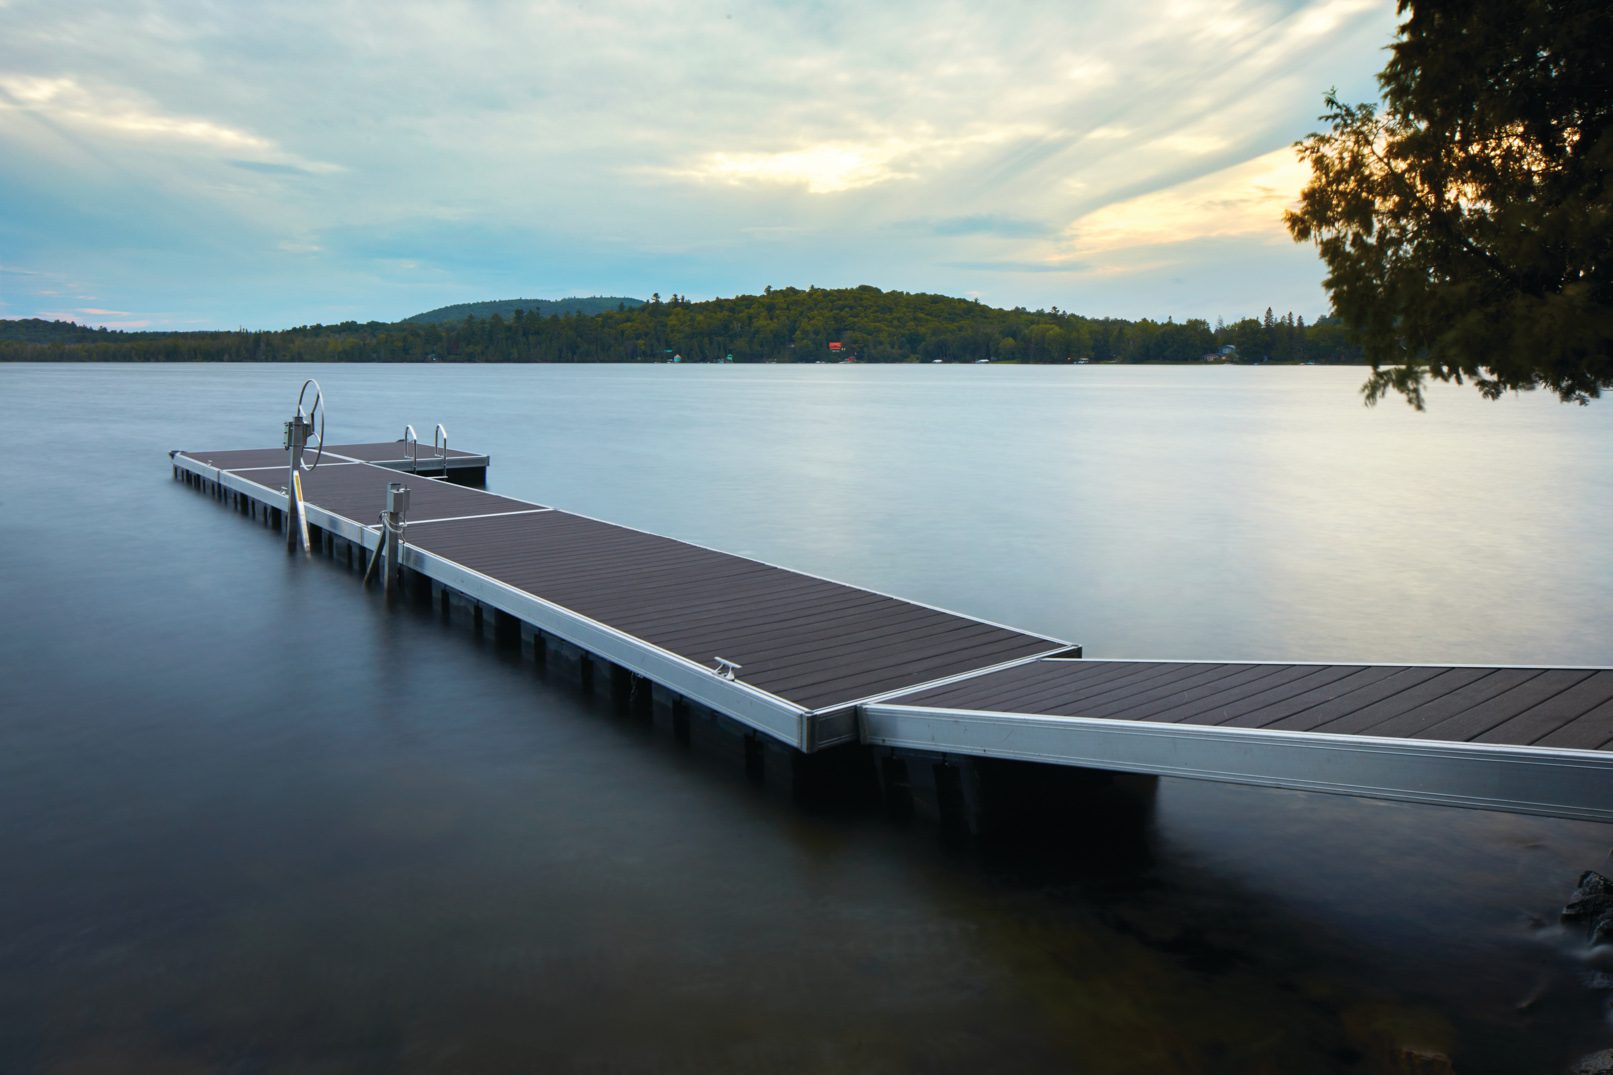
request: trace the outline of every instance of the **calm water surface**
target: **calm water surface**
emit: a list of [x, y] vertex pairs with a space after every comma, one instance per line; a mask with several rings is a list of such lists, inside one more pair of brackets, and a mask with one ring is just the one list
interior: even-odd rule
[[1613, 664], [1613, 403], [1573, 409], [1536, 396], [1488, 404], [1462, 389], [1434, 392], [1431, 414], [1358, 405], [1359, 370], [1212, 368], [42, 367], [0, 366], [12, 451], [0, 483], [0, 865], [0, 1072], [907, 1071], [1276, 1072], [1393, 1070], [1404, 1048], [1447, 1054], [1458, 1072], [1548, 1072], [1613, 1041], [1613, 1020], [1594, 973], [1613, 968], [1555, 917], [1583, 868], [1607, 869], [1613, 827], [1167, 780], [1146, 804], [1104, 799], [1054, 831], [963, 849], [876, 812], [804, 810], [420, 612], [388, 609], [332, 563], [288, 560], [274, 536], [169, 480], [165, 451], [272, 445], [301, 375], [324, 381], [334, 440], [387, 439], [444, 421], [458, 446], [492, 453], [491, 488], [1083, 642], [1092, 656]]

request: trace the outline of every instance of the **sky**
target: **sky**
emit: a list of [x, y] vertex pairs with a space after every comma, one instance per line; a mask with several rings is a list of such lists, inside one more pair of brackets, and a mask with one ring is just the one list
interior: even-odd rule
[[401, 317], [458, 301], [598, 295], [721, 297], [783, 287], [870, 285], [1098, 316], [1239, 318], [1272, 307], [1314, 317], [1328, 310], [1315, 248], [1291, 241], [1280, 220], [1306, 180], [1291, 146], [1314, 128], [1330, 85], [1347, 100], [1370, 100], [1396, 26], [1392, 0], [1129, 0], [1091, 3], [805, 2], [553, 3], [452, 2], [0, 0], [0, 317], [46, 317], [121, 328], [265, 328]]

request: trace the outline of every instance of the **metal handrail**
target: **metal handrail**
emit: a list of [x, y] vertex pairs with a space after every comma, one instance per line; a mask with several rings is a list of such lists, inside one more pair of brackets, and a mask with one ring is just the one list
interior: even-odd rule
[[[317, 380], [310, 378], [303, 383], [296, 402], [296, 416], [307, 421], [309, 433], [314, 431], [314, 420], [316, 413], [318, 417], [316, 455], [312, 465], [304, 464], [299, 453], [296, 464], [302, 469], [310, 472], [317, 467], [322, 460], [325, 420], [325, 407], [323, 401], [322, 390]], [[310, 386], [312, 385], [315, 395], [305, 415], [302, 407], [303, 401]]]
[[407, 444], [412, 445], [411, 452], [411, 472], [418, 472], [418, 436], [411, 424], [406, 424], [402, 440]]
[[440, 433], [441, 445], [440, 453], [443, 461], [442, 463], [443, 477], [447, 478], [448, 444], [448, 434], [446, 428], [439, 422], [434, 430], [433, 455], [438, 454], [438, 437]]

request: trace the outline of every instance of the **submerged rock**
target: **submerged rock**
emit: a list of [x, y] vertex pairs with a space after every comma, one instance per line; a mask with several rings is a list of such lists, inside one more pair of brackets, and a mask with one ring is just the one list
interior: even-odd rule
[[1562, 910], [1562, 918], [1566, 921], [1578, 921], [1587, 923], [1592, 945], [1613, 943], [1613, 882], [1603, 875], [1594, 871], [1587, 871], [1579, 877], [1579, 885], [1570, 901]]
[[1581, 1058], [1569, 1071], [1570, 1075], [1613, 1075], [1613, 1049], [1606, 1049]]
[[1585, 871], [1579, 878], [1578, 887], [1563, 911], [1563, 918], [1568, 919], [1594, 917], [1607, 910], [1613, 909], [1613, 881], [1595, 871]]
[[1414, 1047], [1404, 1047], [1400, 1050], [1398, 1072], [1407, 1075], [1454, 1075], [1454, 1069], [1448, 1056], [1442, 1052]]
[[1593, 947], [1605, 944], [1613, 943], [1613, 910], [1596, 919], [1591, 931], [1591, 943]]

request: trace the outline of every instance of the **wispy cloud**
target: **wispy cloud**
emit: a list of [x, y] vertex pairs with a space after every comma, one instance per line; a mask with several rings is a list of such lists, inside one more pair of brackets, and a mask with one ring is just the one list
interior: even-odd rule
[[42, 310], [32, 316], [47, 320], [68, 321], [94, 327], [103, 327], [111, 329], [147, 329], [155, 326], [151, 317], [138, 317], [126, 312], [82, 309], [71, 309], [67, 310]]
[[670, 176], [730, 185], [761, 184], [799, 187], [812, 194], [833, 194], [901, 180], [915, 180], [947, 170], [964, 156], [1042, 133], [1028, 124], [1006, 124], [954, 132], [923, 126], [901, 133], [854, 141], [838, 140], [761, 152], [721, 150], [707, 153], [688, 164], [675, 164], [651, 170]]
[[996, 273], [1016, 273], [1077, 275], [1092, 271], [1092, 266], [1083, 262], [1067, 261], [1002, 260], [964, 261], [951, 263], [956, 267], [963, 269]]
[[994, 236], [1013, 239], [1047, 236], [1055, 230], [1045, 222], [1004, 214], [976, 214], [967, 216], [951, 217], [929, 222], [928, 227], [938, 236]]
[[322, 162], [300, 160], [285, 152], [272, 140], [250, 130], [193, 114], [165, 112], [132, 91], [103, 85], [88, 85], [73, 77], [44, 77], [16, 73], [0, 75], [0, 112], [33, 114], [104, 137], [193, 146], [228, 152], [252, 151], [266, 156], [281, 156], [282, 160], [231, 160], [233, 165], [263, 171], [303, 174], [336, 171], [338, 166]]
[[94, 127], [110, 133], [142, 138], [175, 139], [205, 143], [228, 148], [268, 149], [272, 145], [267, 139], [243, 130], [198, 117], [166, 114], [89, 89], [72, 78], [50, 78], [21, 75], [0, 75], [0, 108], [42, 113], [63, 121]]
[[1122, 249], [1182, 243], [1213, 237], [1253, 236], [1287, 241], [1281, 213], [1297, 199], [1307, 174], [1290, 149], [1282, 149], [1168, 188], [1103, 206], [1074, 220], [1067, 232], [1068, 244], [1075, 254], [1085, 256]]
[[799, 187], [813, 194], [836, 193], [900, 179], [911, 179], [915, 174], [902, 169], [896, 162], [908, 154], [901, 144], [867, 145], [828, 143], [774, 152], [713, 152], [689, 166], [672, 166], [662, 169], [666, 174], [702, 181], [736, 185], [757, 183]]

